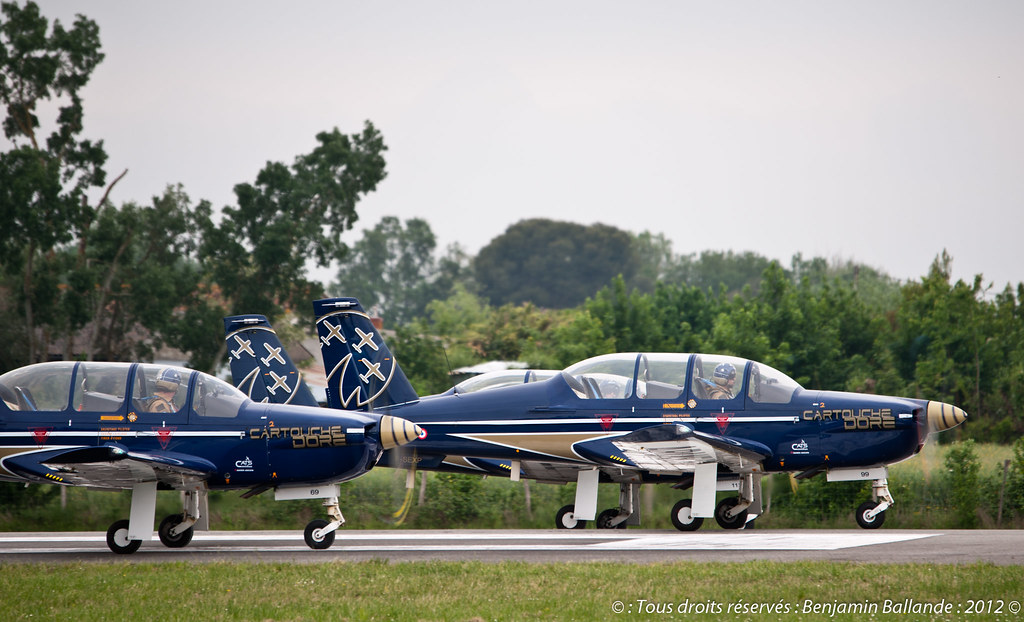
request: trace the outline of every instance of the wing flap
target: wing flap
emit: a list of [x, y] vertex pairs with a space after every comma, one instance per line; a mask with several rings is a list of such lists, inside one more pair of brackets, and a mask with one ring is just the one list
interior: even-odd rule
[[638, 468], [653, 472], [668, 472], [677, 473], [694, 471], [697, 464], [716, 462], [726, 466], [735, 472], [749, 472], [771, 456], [773, 452], [766, 446], [753, 440], [704, 433], [695, 430], [688, 425], [678, 423], [669, 425], [659, 425], [641, 429], [611, 440], [612, 444]]
[[173, 452], [131, 452], [114, 444], [98, 447], [76, 447], [64, 449], [29, 452], [5, 459], [4, 466], [10, 470], [28, 478], [55, 483], [110, 489], [127, 489], [140, 482], [157, 481], [174, 488], [183, 488], [206, 479], [218, 470], [212, 462], [195, 456]]

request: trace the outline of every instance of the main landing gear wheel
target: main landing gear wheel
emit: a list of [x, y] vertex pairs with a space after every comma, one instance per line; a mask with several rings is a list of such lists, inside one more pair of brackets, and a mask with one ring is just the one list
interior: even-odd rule
[[739, 504], [739, 497], [728, 497], [717, 504], [715, 511], [715, 518], [717, 523], [724, 529], [737, 529], [742, 528], [745, 524], [748, 513], [746, 509], [736, 514], [732, 514], [732, 509]]
[[129, 520], [126, 519], [117, 521], [111, 525], [107, 532], [106, 537], [107, 544], [111, 551], [117, 554], [129, 554], [133, 553], [139, 549], [141, 545], [141, 540], [131, 540], [128, 538], [129, 526]]
[[184, 521], [184, 517], [180, 514], [168, 515], [163, 519], [158, 529], [158, 534], [161, 542], [166, 546], [170, 548], [183, 548], [189, 544], [194, 534], [194, 529], [191, 527], [176, 535], [172, 535], [170, 531]]
[[304, 538], [307, 545], [311, 548], [317, 550], [322, 550], [327, 549], [334, 543], [335, 537], [335, 532], [333, 531], [323, 534], [316, 534], [329, 525], [329, 521], [321, 519], [314, 519], [308, 523], [304, 531]]
[[865, 529], [876, 529], [882, 526], [885, 520], [886, 512], [880, 512], [869, 518], [867, 514], [878, 506], [880, 502], [872, 501], [867, 501], [859, 506], [856, 513], [856, 520], [859, 526]]
[[566, 505], [559, 510], [556, 516], [556, 527], [559, 529], [581, 529], [586, 527], [586, 520], [579, 520], [574, 517], [574, 505]]
[[624, 520], [614, 526], [611, 522], [620, 515], [620, 511], [617, 509], [607, 509], [599, 514], [595, 522], [595, 524], [598, 529], [626, 529], [626, 521]]
[[682, 499], [673, 506], [671, 513], [671, 520], [676, 529], [683, 531], [697, 531], [701, 526], [704, 519], [700, 517], [694, 517], [692, 513], [692, 499]]

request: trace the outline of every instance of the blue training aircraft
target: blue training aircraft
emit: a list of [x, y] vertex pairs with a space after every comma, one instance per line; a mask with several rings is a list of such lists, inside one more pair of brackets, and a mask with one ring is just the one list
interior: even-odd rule
[[[871, 480], [873, 499], [859, 506], [854, 517], [862, 528], [878, 528], [894, 502], [887, 483], [888, 465], [910, 458], [921, 450], [931, 433], [955, 427], [968, 417], [960, 408], [936, 401], [805, 389], [783, 373], [759, 362], [719, 354], [623, 353], [594, 357], [575, 364], [547, 380], [465, 393], [455, 392], [419, 399], [381, 337], [355, 298], [336, 298], [313, 302], [327, 377], [328, 406], [361, 409], [398, 415], [421, 426], [422, 437], [398, 451], [385, 452], [381, 465], [460, 469], [556, 483], [577, 482], [575, 503], [560, 510], [555, 524], [570, 529], [596, 517], [598, 527], [610, 528], [639, 523], [638, 487], [644, 483], [669, 483], [678, 488], [693, 488], [692, 499], [683, 499], [672, 508], [672, 523], [681, 530], [697, 530], [704, 518], [713, 516], [723, 528], [742, 528], [749, 514], [761, 514], [761, 480], [765, 473], [788, 472], [801, 479], [824, 473], [829, 481]], [[620, 483], [620, 506], [597, 514], [597, 487], [600, 481]], [[716, 505], [717, 490], [738, 491]]]
[[[462, 383], [444, 394], [419, 398], [356, 299], [336, 298], [313, 303], [326, 372], [328, 406], [398, 414], [422, 427], [421, 439], [384, 453], [380, 466], [492, 474], [555, 483], [577, 482], [576, 502], [561, 509], [556, 518], [558, 528], [579, 528], [595, 518], [599, 528], [618, 528], [639, 524], [639, 486], [644, 483], [667, 483], [678, 489], [693, 488], [692, 498], [679, 501], [671, 512], [672, 523], [682, 531], [697, 530], [705, 518], [713, 516], [723, 528], [743, 528], [749, 516], [761, 514], [761, 480], [765, 473], [788, 472], [801, 479], [825, 473], [829, 481], [873, 480], [873, 499], [858, 507], [855, 520], [864, 528], [879, 528], [893, 502], [887, 483], [888, 466], [917, 454], [931, 433], [957, 426], [968, 416], [959, 408], [939, 402], [862, 394], [805, 390], [783, 373], [763, 364], [731, 356], [702, 354], [624, 353], [589, 358], [560, 372], [502, 372]], [[620, 484], [620, 506], [597, 514], [597, 489], [600, 481]], [[236, 382], [252, 372], [232, 362]], [[735, 491], [739, 494], [715, 504], [717, 491]], [[266, 320], [258, 316], [247, 316], [253, 323]]]
[[234, 387], [202, 372], [176, 367], [133, 363], [54, 362], [27, 366], [0, 375], [0, 481], [55, 484], [132, 491], [130, 518], [115, 522], [107, 532], [107, 544], [114, 553], [130, 554], [153, 535], [157, 490], [170, 489], [185, 492], [183, 512], [164, 517], [157, 531], [162, 544], [174, 548], [187, 546], [196, 528], [207, 528], [206, 496], [209, 490], [246, 489], [245, 498], [274, 488], [277, 500], [324, 498], [330, 520], [315, 519], [306, 526], [305, 539], [310, 548], [329, 548], [343, 519], [338, 503], [338, 483], [356, 478], [374, 466], [383, 452], [414, 440], [421, 431], [414, 424], [393, 416], [364, 412], [337, 412], [309, 406], [254, 402]]

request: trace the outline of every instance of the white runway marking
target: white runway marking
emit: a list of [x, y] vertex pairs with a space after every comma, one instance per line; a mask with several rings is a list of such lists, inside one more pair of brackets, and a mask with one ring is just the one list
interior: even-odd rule
[[750, 532], [746, 533], [701, 534], [696, 537], [684, 535], [647, 536], [620, 541], [594, 544], [590, 548], [617, 550], [728, 550], [740, 551], [761, 550], [835, 550], [907, 541], [931, 537], [939, 534], [887, 534], [883, 533], [817, 534], [812, 532], [775, 534]]
[[[671, 533], [596, 531], [581, 533], [563, 531], [537, 532], [507, 531], [411, 531], [379, 532], [340, 531], [331, 550], [341, 552], [376, 552], [571, 551], [830, 551], [916, 540], [938, 536], [938, 533], [898, 532], [773, 532], [765, 530], [745, 532]], [[266, 551], [289, 552], [308, 551], [299, 532], [205, 532], [196, 534], [189, 550], [252, 552]], [[0, 554], [38, 554], [94, 552], [99, 548], [83, 548], [69, 544], [105, 544], [105, 534], [83, 533], [82, 535], [0, 534]], [[174, 552], [161, 546], [145, 548], [149, 552]], [[279, 543], [269, 547], [258, 547], [259, 542]], [[26, 544], [42, 545], [42, 548], [26, 548]], [[152, 542], [159, 542], [154, 534]]]

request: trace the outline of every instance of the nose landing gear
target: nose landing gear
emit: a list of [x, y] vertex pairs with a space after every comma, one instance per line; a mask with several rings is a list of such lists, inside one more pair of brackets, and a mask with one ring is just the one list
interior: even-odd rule
[[888, 488], [887, 479], [881, 478], [874, 481], [872, 490], [873, 500], [865, 502], [858, 507], [855, 518], [860, 527], [866, 529], [877, 529], [884, 523], [887, 510], [895, 504]]
[[315, 550], [323, 550], [328, 548], [334, 543], [336, 530], [346, 522], [340, 510], [339, 502], [337, 497], [330, 497], [325, 500], [323, 504], [327, 509], [327, 513], [331, 520], [315, 519], [309, 522], [304, 531], [304, 538], [307, 546]]

